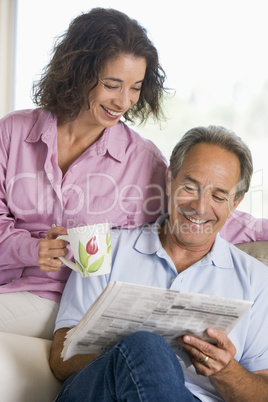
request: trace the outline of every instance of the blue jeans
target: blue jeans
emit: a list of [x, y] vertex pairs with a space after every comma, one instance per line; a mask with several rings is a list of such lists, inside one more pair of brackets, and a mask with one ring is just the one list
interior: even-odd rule
[[105, 352], [92, 362], [66, 380], [61, 391], [55, 402], [65, 401], [76, 402], [86, 401], [95, 402], [125, 401], [132, 402], [140, 401], [165, 402], [176, 402], [180, 401], [195, 402], [199, 400], [184, 386], [184, 375], [177, 357], [170, 346], [161, 336], [145, 331], [140, 331], [124, 338], [113, 347]]

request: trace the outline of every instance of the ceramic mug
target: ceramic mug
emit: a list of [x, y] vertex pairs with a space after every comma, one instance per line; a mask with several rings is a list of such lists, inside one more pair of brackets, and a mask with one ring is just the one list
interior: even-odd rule
[[99, 223], [93, 225], [83, 226], [67, 229], [68, 235], [61, 235], [57, 237], [70, 243], [71, 248], [74, 258], [74, 262], [65, 257], [60, 257], [60, 260], [67, 266], [80, 273], [82, 277], [86, 277], [107, 274], [111, 272], [111, 237], [109, 223]]

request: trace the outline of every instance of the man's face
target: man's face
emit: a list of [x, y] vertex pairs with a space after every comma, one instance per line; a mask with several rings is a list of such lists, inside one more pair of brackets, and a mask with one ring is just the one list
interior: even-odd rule
[[234, 202], [237, 184], [240, 176], [240, 163], [237, 156], [216, 145], [201, 143], [194, 146], [188, 153], [182, 167], [174, 180], [168, 171], [167, 190], [167, 194], [169, 197], [169, 228], [176, 242], [182, 246], [211, 246], [215, 239], [216, 235], [241, 201], [243, 197]]

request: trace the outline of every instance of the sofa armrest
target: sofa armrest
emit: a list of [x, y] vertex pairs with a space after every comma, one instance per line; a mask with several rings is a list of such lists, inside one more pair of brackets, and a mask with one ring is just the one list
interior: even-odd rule
[[62, 384], [54, 376], [50, 369], [48, 361], [51, 345], [51, 341], [43, 339], [8, 333], [0, 332], [0, 383], [1, 401], [4, 402], [18, 401], [23, 402], [52, 402], [61, 388]]
[[255, 258], [259, 260], [263, 263], [268, 266], [268, 241], [260, 241], [258, 242], [251, 242], [239, 244], [235, 245], [239, 248]]

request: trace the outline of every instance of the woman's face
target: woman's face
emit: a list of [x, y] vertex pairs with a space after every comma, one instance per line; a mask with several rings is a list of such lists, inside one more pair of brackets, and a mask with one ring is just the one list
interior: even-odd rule
[[142, 85], [145, 76], [146, 68], [146, 60], [143, 58], [137, 58], [132, 55], [120, 54], [116, 59], [108, 61], [104, 68], [100, 71], [99, 81], [98, 85], [90, 92], [89, 99], [90, 109], [85, 111], [88, 120], [90, 124], [99, 126], [102, 128], [110, 127], [116, 124], [119, 120], [129, 108], [136, 104], [139, 98]]

